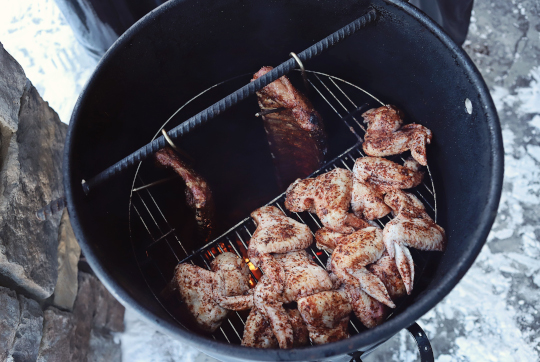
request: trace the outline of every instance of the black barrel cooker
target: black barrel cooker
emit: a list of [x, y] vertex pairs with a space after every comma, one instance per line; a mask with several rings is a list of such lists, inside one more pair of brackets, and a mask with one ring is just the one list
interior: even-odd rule
[[[104, 56], [77, 102], [69, 128], [64, 157], [64, 185], [72, 226], [91, 267], [115, 297], [167, 333], [218, 359], [229, 361], [274, 360], [306, 361], [323, 360], [348, 360], [374, 348], [413, 323], [445, 297], [466, 273], [484, 244], [497, 211], [503, 178], [503, 149], [499, 121], [487, 87], [469, 57], [439, 27], [416, 8], [401, 0], [312, 1], [171, 0], [145, 16], [118, 39]], [[362, 111], [385, 104], [394, 104], [404, 111], [406, 123], [417, 122], [433, 130], [433, 142], [428, 147], [429, 176], [416, 191], [430, 213], [447, 232], [448, 244], [445, 253], [417, 252], [413, 254], [419, 273], [413, 291], [385, 323], [368, 331], [352, 319], [351, 338], [334, 343], [289, 350], [265, 350], [240, 347], [244, 314], [234, 312], [213, 336], [195, 332], [182, 318], [183, 307], [168, 296], [166, 287], [178, 262], [187, 259], [205, 268], [214, 256], [227, 249], [245, 257], [245, 247], [254, 228], [248, 213], [268, 203], [281, 206], [283, 188], [278, 185], [261, 119], [254, 116], [258, 109], [256, 98], [252, 96], [175, 141], [176, 145], [191, 157], [194, 167], [209, 181], [215, 197], [217, 221], [214, 241], [207, 245], [198, 238], [190, 209], [186, 205], [182, 183], [148, 159], [98, 186], [86, 196], [80, 184], [160, 135], [162, 128], [169, 130], [245, 84], [262, 65], [276, 66], [289, 58], [289, 52], [299, 52], [371, 10], [376, 9], [377, 20], [305, 64], [310, 88], [305, 89], [299, 72], [290, 72], [291, 81], [301, 90], [306, 92], [324, 119], [328, 135], [327, 163], [319, 172], [336, 167], [351, 167], [356, 157], [361, 157]], [[314, 229], [318, 220], [302, 212], [297, 217]], [[326, 257], [313, 247], [309, 250], [322, 265]], [[425, 336], [417, 329], [416, 337]]]

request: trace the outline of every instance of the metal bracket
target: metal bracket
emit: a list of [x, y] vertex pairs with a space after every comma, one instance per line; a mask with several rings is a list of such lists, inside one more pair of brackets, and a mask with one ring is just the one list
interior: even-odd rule
[[[429, 340], [426, 334], [422, 328], [415, 322], [410, 326], [406, 328], [415, 340], [419, 351], [420, 357], [420, 362], [434, 362], [434, 357], [432, 348]], [[350, 354], [351, 358], [350, 362], [362, 362], [361, 356], [364, 354], [358, 351]]]

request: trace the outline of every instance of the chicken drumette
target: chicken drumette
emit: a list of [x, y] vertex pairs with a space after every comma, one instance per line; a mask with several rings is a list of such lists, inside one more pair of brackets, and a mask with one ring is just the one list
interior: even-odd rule
[[389, 191], [399, 189], [408, 189], [417, 186], [422, 181], [423, 173], [419, 171], [420, 166], [415, 160], [407, 160], [404, 166], [383, 158], [375, 157], [363, 157], [357, 159], [353, 168], [354, 179], [353, 184], [351, 204], [354, 213], [359, 217], [363, 217], [369, 220], [380, 218], [388, 214], [392, 210], [384, 203], [384, 194]]
[[289, 210], [295, 212], [307, 211], [316, 213], [323, 225], [334, 231], [347, 234], [354, 232], [354, 230], [361, 227], [363, 221], [348, 212], [350, 207], [353, 176], [351, 172], [344, 169], [337, 168], [313, 179], [297, 180], [288, 187], [285, 203], [285, 207]]
[[411, 255], [407, 247], [411, 247], [422, 250], [430, 250], [443, 251], [446, 243], [446, 238], [444, 229], [435, 223], [426, 212], [424, 206], [414, 195], [400, 191], [391, 191], [385, 195], [385, 203], [391, 207], [396, 217], [385, 226], [383, 233], [383, 239], [390, 256], [395, 258], [397, 266], [406, 288], [408, 295], [411, 292], [414, 280], [414, 263]]
[[410, 150], [413, 157], [422, 165], [427, 166], [426, 149], [426, 144], [430, 143], [432, 138], [432, 134], [430, 130], [423, 126], [418, 124], [410, 124], [403, 126], [402, 113], [394, 106], [388, 105], [375, 109], [371, 109], [363, 114], [364, 119], [368, 126], [364, 139], [363, 148], [366, 154], [372, 156], [386, 156], [395, 155]]

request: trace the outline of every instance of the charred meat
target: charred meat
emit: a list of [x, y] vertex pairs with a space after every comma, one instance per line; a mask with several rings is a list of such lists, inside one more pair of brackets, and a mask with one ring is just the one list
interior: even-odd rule
[[[267, 114], [262, 116], [273, 158], [279, 185], [283, 189], [297, 178], [305, 178], [319, 168], [323, 163], [327, 148], [326, 137], [321, 116], [313, 107], [309, 99], [297, 90], [285, 75], [257, 92], [259, 106], [263, 112], [269, 110], [280, 109], [279, 111]], [[260, 77], [273, 69], [272, 67], [263, 67], [254, 75], [253, 80]]]
[[203, 241], [209, 241], [214, 227], [214, 215], [215, 209], [211, 190], [205, 179], [183, 161], [173, 149], [168, 146], [156, 152], [155, 157], [157, 164], [163, 167], [171, 169], [177, 173], [183, 180], [186, 186], [186, 199], [188, 206], [194, 210], [199, 233]]

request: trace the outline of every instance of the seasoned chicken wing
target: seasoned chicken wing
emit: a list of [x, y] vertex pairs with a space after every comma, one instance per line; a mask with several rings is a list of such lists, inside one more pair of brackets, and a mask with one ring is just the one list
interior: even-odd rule
[[[316, 245], [320, 249], [325, 250], [330, 253], [340, 244], [349, 242], [351, 240], [347, 236], [351, 234], [345, 234], [333, 231], [330, 228], [322, 227], [316, 231], [315, 235]], [[354, 230], [359, 230], [365, 228], [374, 226], [363, 220], [359, 218], [360, 222]]]
[[[258, 348], [278, 348], [279, 346], [276, 338], [274, 335], [270, 322], [260, 310], [256, 308], [253, 308], [250, 313], [246, 322], [242, 342], [243, 346]], [[309, 344], [309, 334], [306, 325], [297, 309], [286, 309], [293, 332], [293, 343], [292, 347], [300, 347]]]
[[353, 232], [359, 221], [348, 212], [351, 200], [352, 183], [353, 177], [351, 172], [344, 169], [337, 168], [329, 172], [320, 175], [315, 179], [298, 180], [288, 188], [285, 206], [288, 209], [295, 212], [308, 211], [315, 211], [323, 225], [335, 231], [348, 234]]
[[355, 178], [353, 182], [351, 205], [353, 211], [357, 216], [366, 218], [368, 220], [372, 220], [384, 217], [385, 216], [390, 213], [391, 209], [384, 203], [384, 194], [374, 187], [367, 183], [362, 182]]
[[[294, 87], [285, 75], [257, 92], [258, 102], [262, 111], [279, 109], [279, 111], [267, 114], [262, 117], [277, 174], [278, 182], [282, 188], [298, 178], [303, 178], [308, 176], [318, 169], [323, 163], [327, 148], [326, 138], [323, 121], [320, 115], [313, 107], [309, 100]], [[263, 67], [254, 75], [253, 79], [257, 79], [273, 69], [272, 67]]]
[[394, 258], [391, 257], [387, 251], [385, 251], [382, 257], [374, 263], [367, 266], [367, 269], [381, 280], [385, 286], [391, 299], [395, 301], [406, 294], [406, 290], [405, 285], [402, 279]]
[[293, 341], [294, 339], [293, 346], [295, 348], [305, 346], [309, 344], [309, 334], [307, 326], [304, 321], [298, 309], [286, 309], [289, 316], [289, 320], [292, 326], [293, 330]]
[[287, 312], [283, 306], [283, 301], [281, 293], [277, 292], [273, 284], [267, 276], [263, 274], [263, 276], [256, 285], [254, 293], [254, 305], [269, 321], [273, 332], [281, 349], [292, 348], [294, 341], [294, 331]]
[[[377, 190], [385, 192], [398, 189], [408, 189], [416, 186], [421, 183], [423, 177], [423, 173], [418, 171], [416, 167], [414, 169], [400, 165], [384, 158], [376, 157], [362, 157], [357, 159], [353, 168], [353, 172], [355, 179], [363, 183], [368, 184]], [[408, 164], [411, 168], [412, 162], [408, 161]]]
[[211, 190], [205, 179], [194, 170], [181, 160], [174, 150], [168, 146], [156, 152], [155, 157], [156, 161], [160, 166], [174, 170], [184, 180], [186, 187], [186, 199], [188, 206], [194, 210], [199, 233], [203, 241], [209, 241], [214, 227], [214, 216], [215, 208]]
[[297, 300], [303, 297], [318, 293], [324, 291], [333, 289], [332, 282], [327, 272], [321, 267], [317, 265], [304, 249], [300, 251], [291, 252], [284, 254], [276, 254], [275, 259], [282, 265], [285, 275], [285, 283], [282, 296], [283, 303], [289, 303]]
[[397, 266], [406, 288], [408, 295], [412, 290], [414, 279], [414, 263], [411, 255], [407, 247], [411, 247], [422, 250], [430, 250], [443, 251], [445, 248], [446, 238], [444, 229], [435, 223], [426, 212], [424, 206], [414, 195], [400, 191], [391, 191], [385, 195], [385, 201], [392, 209], [397, 216], [385, 226], [383, 233], [383, 239], [390, 256], [395, 258]]
[[246, 322], [241, 345], [249, 347], [260, 348], [278, 348], [278, 343], [272, 330], [270, 322], [260, 310], [256, 308], [252, 308]]
[[406, 160], [405, 167], [384, 158], [374, 157], [363, 157], [357, 159], [353, 169], [354, 179], [353, 184], [351, 205], [354, 213], [359, 217], [363, 217], [369, 220], [380, 218], [388, 214], [391, 210], [384, 202], [384, 193], [391, 190], [398, 189], [408, 189], [416, 186], [422, 181], [423, 173], [419, 171], [420, 166], [415, 160]]
[[285, 276], [281, 266], [275, 260], [271, 254], [278, 253], [286, 253], [291, 251], [302, 250], [308, 247], [313, 242], [313, 237], [309, 228], [305, 225], [285, 216], [284, 212], [273, 206], [265, 206], [254, 211], [251, 215], [257, 224], [257, 228], [252, 237], [249, 243], [248, 252], [249, 259], [255, 266], [260, 267], [273, 283], [277, 292], [283, 288]]
[[430, 143], [432, 138], [432, 134], [430, 130], [423, 126], [418, 124], [410, 124], [403, 126], [402, 113], [395, 106], [388, 105], [378, 108], [369, 110], [363, 114], [364, 121], [369, 124], [364, 138], [363, 148], [366, 154], [372, 156], [386, 156], [395, 155], [410, 150], [413, 157], [421, 164], [427, 166], [426, 145]]
[[218, 328], [226, 317], [228, 311], [217, 304], [213, 299], [213, 294], [212, 289], [214, 276], [212, 272], [190, 264], [181, 264], [176, 267], [173, 283], [178, 291], [182, 300], [186, 305], [190, 313], [194, 318], [197, 324], [202, 330], [212, 332]]
[[284, 276], [282, 288], [278, 291], [270, 280], [266, 275], [260, 280], [255, 289], [254, 298], [254, 305], [269, 319], [274, 333], [279, 343], [280, 348], [291, 348], [295, 342], [293, 335], [295, 329], [290, 317], [286, 318], [286, 312], [282, 305], [313, 294], [332, 289], [333, 285], [328, 274], [324, 269], [314, 263], [305, 250], [280, 254], [275, 254], [274, 259], [280, 266]]
[[[346, 291], [353, 310], [358, 319], [368, 328], [372, 328], [382, 323], [388, 316], [391, 310], [387, 306], [371, 297], [359, 288], [344, 284], [342, 287]], [[368, 271], [377, 276], [384, 284], [393, 302], [406, 294], [405, 287], [393, 258], [385, 251], [382, 257], [374, 263], [367, 266]]]
[[298, 300], [298, 309], [307, 326], [311, 340], [316, 344], [324, 344], [344, 339], [350, 337], [347, 328], [349, 320], [349, 316], [352, 310], [346, 294], [342, 291], [327, 291], [302, 298]]
[[286, 192], [286, 199], [284, 204], [287, 209], [293, 212], [300, 212], [307, 211], [312, 213], [316, 213], [314, 201], [317, 182], [317, 178], [308, 178], [306, 179], [298, 179], [289, 186]]
[[368, 328], [372, 328], [382, 323], [388, 316], [391, 309], [389, 307], [373, 298], [366, 293], [360, 288], [347, 284], [343, 284], [341, 288], [346, 292], [353, 311], [362, 324]]
[[347, 239], [336, 247], [331, 257], [331, 270], [343, 283], [360, 288], [369, 295], [392, 308], [395, 308], [395, 304], [391, 300], [385, 287], [381, 280], [367, 270], [365, 266], [374, 262], [380, 258], [384, 251], [384, 246], [381, 229], [373, 227], [369, 227], [343, 237]]
[[214, 296], [214, 300], [222, 307], [231, 310], [243, 310], [252, 308], [253, 304], [252, 294], [247, 294], [250, 290], [249, 286], [250, 274], [248, 266], [243, 259], [239, 258], [236, 254], [230, 252], [226, 252], [219, 255], [212, 261], [211, 266], [214, 276], [214, 286], [213, 290]]

